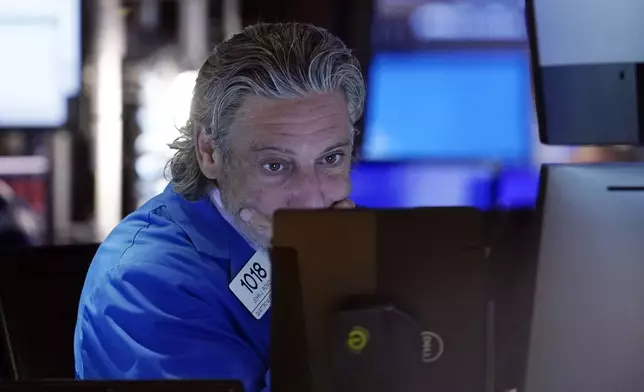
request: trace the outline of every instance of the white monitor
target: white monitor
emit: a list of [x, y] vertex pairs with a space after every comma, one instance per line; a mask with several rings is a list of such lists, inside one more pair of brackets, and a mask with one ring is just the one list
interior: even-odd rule
[[35, 128], [60, 126], [67, 121], [67, 99], [79, 94], [81, 82], [81, 0], [1, 0], [0, 8], [0, 128], [20, 127]]
[[572, 391], [595, 392], [638, 392], [644, 389], [644, 164], [611, 164], [607, 165], [560, 165], [548, 166], [543, 169], [541, 191], [542, 226], [527, 370], [526, 392], [568, 392]]
[[638, 0], [527, 0], [527, 23], [533, 58], [533, 71], [535, 94], [539, 119], [541, 142], [554, 145], [575, 145], [644, 144], [644, 71], [644, 25], [641, 20], [644, 15], [644, 1]]

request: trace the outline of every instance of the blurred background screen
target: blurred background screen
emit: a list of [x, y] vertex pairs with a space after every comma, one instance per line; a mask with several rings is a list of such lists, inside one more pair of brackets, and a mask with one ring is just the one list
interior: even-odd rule
[[475, 159], [487, 159], [501, 162], [530, 163], [532, 151], [530, 81], [528, 55], [524, 50], [443, 50], [433, 52], [385, 53], [374, 54], [368, 76], [369, 92], [363, 158], [371, 160], [384, 160], [418, 158]]
[[493, 203], [491, 189], [494, 173], [493, 168], [484, 164], [458, 164], [414, 162], [379, 162], [357, 164], [352, 172], [352, 181], [353, 191], [351, 196], [355, 203], [361, 207], [378, 208], [403, 208], [449, 206], [471, 206], [485, 209], [490, 208]]
[[512, 167], [504, 169], [500, 173], [496, 185], [496, 206], [503, 209], [522, 208], [530, 208], [535, 207], [538, 196], [539, 182], [539, 169], [535, 167], [529, 167], [517, 168]]
[[353, 177], [355, 199], [366, 206], [397, 207], [469, 205], [484, 208], [532, 208], [536, 199], [538, 183], [538, 165], [544, 161], [544, 155], [536, 141], [536, 128], [531, 88], [529, 54], [524, 17], [524, 2], [520, 0], [473, 0], [451, 1], [403, 0], [376, 0], [374, 6], [370, 42], [372, 54], [367, 73], [368, 92], [363, 142], [360, 152], [364, 163], [357, 166]]
[[1, 0], [0, 5], [0, 38], [0, 58], [0, 85], [2, 89], [0, 96], [0, 127], [55, 127], [63, 125], [67, 120], [67, 99], [79, 93], [81, 81], [81, 11], [80, 0]]

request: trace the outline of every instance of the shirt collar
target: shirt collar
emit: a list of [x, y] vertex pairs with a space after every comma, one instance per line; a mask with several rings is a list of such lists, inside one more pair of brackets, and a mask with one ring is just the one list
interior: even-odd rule
[[164, 197], [173, 220], [188, 236], [193, 243], [198, 252], [216, 258], [230, 260], [230, 270], [231, 278], [237, 274], [254, 253], [254, 249], [250, 247], [248, 243], [226, 219], [220, 212], [209, 196], [205, 195], [198, 200], [190, 201], [174, 191], [171, 183], [164, 191]]

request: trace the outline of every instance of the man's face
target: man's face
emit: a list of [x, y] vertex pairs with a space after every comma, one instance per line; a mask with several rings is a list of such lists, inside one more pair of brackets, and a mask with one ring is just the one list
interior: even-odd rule
[[218, 182], [224, 206], [234, 217], [236, 222], [250, 239], [262, 246], [269, 245], [271, 234], [270, 225], [253, 227], [240, 221], [239, 214], [242, 209], [249, 208], [264, 216], [269, 224], [275, 211], [279, 209], [306, 209], [327, 208], [336, 203], [347, 198], [350, 192], [350, 175], [352, 135], [346, 102], [343, 93], [324, 93], [289, 99], [271, 99], [255, 96], [248, 97], [237, 112], [227, 140], [228, 158], [223, 161], [222, 170]]

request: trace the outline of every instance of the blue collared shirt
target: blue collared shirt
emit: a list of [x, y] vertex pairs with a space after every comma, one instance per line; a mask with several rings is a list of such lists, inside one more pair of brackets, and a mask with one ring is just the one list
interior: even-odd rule
[[81, 379], [126, 379], [130, 380], [161, 379], [233, 379], [242, 381], [247, 392], [268, 391], [269, 375], [270, 310], [258, 321], [229, 289], [229, 284], [255, 252], [221, 215], [207, 196], [195, 202], [187, 201], [168, 186], [166, 190], [123, 220], [101, 245], [90, 267], [80, 301], [75, 336], [75, 364], [77, 377]]

